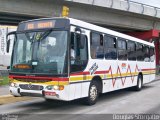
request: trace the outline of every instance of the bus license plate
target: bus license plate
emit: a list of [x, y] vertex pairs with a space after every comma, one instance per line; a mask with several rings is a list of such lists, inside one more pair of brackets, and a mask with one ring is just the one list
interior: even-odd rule
[[55, 96], [57, 94], [54, 92], [45, 92], [45, 95], [50, 96]]

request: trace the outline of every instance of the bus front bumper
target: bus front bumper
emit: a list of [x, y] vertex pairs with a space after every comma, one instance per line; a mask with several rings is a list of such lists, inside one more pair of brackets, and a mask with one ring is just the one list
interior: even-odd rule
[[[68, 101], [65, 91], [65, 89], [60, 91], [61, 90], [55, 90], [51, 89], [51, 90], [46, 89], [47, 86], [44, 86], [43, 84], [43, 89], [41, 90], [32, 90], [31, 86], [29, 90], [23, 89], [20, 87], [20, 84], [16, 84], [16, 86], [10, 86], [9, 90], [10, 90], [11, 95], [16, 96], [24, 96], [39, 97], [44, 97], [46, 99], [52, 99], [61, 100]], [[30, 84], [25, 84], [28, 85]]]

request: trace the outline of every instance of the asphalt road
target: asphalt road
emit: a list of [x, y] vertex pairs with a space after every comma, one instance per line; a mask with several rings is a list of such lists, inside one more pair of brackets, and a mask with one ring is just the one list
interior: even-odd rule
[[[60, 120], [112, 120], [114, 115], [113, 114], [125, 114], [129, 115], [136, 114], [159, 114], [159, 116], [155, 116], [153, 117], [158, 117], [159, 120], [160, 118], [160, 81], [157, 80], [149, 84], [145, 85], [141, 91], [140, 92], [136, 92], [131, 90], [121, 90], [104, 94], [100, 96], [99, 100], [96, 105], [91, 106], [87, 106], [83, 104], [84, 103], [79, 100], [77, 100], [69, 102], [56, 101], [50, 102], [45, 102], [43, 98], [38, 98], [33, 100], [14, 103], [3, 105], [0, 106], [0, 114], [3, 114], [0, 119], [5, 119], [3, 118], [9, 117], [18, 118], [18, 120], [55, 120], [53, 119]], [[12, 117], [11, 115], [9, 116], [5, 114], [7, 114], [12, 114]], [[113, 115], [106, 115], [108, 114], [112, 114]], [[134, 115], [134, 119], [136, 119], [135, 117]], [[132, 115], [131, 118], [133, 117]]]
[[9, 86], [8, 85], [1, 87], [0, 85], [0, 96], [5, 95], [6, 95], [10, 94], [9, 90]]

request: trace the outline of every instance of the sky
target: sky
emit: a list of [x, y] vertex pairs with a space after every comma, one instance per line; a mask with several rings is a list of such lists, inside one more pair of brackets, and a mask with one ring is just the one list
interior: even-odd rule
[[146, 4], [153, 6], [158, 7], [160, 8], [160, 0], [129, 0], [132, 1], [138, 2]]

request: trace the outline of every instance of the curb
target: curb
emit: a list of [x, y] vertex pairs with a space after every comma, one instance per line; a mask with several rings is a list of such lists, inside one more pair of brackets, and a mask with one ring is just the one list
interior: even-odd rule
[[13, 96], [9, 94], [7, 95], [2, 95], [1, 94], [0, 99], [3, 98], [9, 97], [13, 97]]
[[35, 99], [31, 97], [15, 97], [9, 94], [8, 95], [4, 95], [0, 96], [0, 105], [8, 104], [18, 102], [30, 100]]

